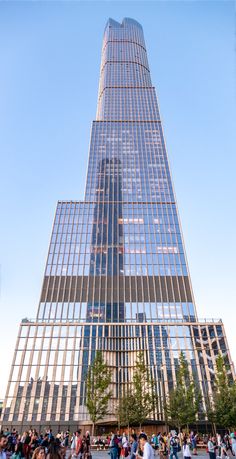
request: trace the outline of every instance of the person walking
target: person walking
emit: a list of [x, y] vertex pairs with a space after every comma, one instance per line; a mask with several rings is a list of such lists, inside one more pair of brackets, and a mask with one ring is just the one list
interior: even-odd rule
[[177, 435], [172, 435], [170, 439], [170, 459], [174, 459], [173, 458], [174, 455], [176, 459], [178, 459], [178, 455], [179, 443]]

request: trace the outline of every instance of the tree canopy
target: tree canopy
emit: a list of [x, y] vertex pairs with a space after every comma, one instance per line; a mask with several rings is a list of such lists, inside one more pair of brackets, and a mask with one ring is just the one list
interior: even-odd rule
[[111, 371], [108, 365], [104, 362], [101, 350], [96, 352], [95, 358], [93, 362], [88, 368], [86, 383], [86, 404], [91, 420], [93, 424], [93, 429], [92, 436], [94, 432], [94, 427], [97, 421], [103, 419], [108, 413], [108, 408], [109, 400], [111, 397], [112, 392], [108, 389], [111, 383]]
[[193, 379], [190, 374], [188, 363], [183, 352], [181, 352], [179, 359], [179, 365], [178, 369], [176, 373], [176, 384], [174, 388], [170, 391], [166, 406], [167, 416], [169, 421], [180, 429], [182, 426], [186, 426], [196, 421], [196, 416], [200, 409], [202, 397], [199, 389], [196, 385]]

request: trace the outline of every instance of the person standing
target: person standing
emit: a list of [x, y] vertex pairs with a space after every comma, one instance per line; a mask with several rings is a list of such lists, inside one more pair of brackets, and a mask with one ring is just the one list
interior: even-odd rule
[[198, 438], [197, 432], [196, 434], [193, 430], [190, 435], [190, 439], [193, 451], [193, 455], [198, 455], [197, 450], [197, 436]]
[[236, 456], [236, 432], [233, 432], [233, 434], [231, 438], [232, 445], [232, 449], [235, 456]]
[[31, 437], [29, 432], [27, 430], [24, 442], [23, 453], [24, 451], [24, 457], [27, 459], [29, 459], [30, 453], [30, 449], [31, 449], [30, 447]]
[[143, 431], [139, 436], [140, 445], [142, 450], [143, 450], [143, 456], [141, 456], [136, 453], [136, 457], [138, 458], [145, 459], [154, 459], [154, 451], [152, 447], [149, 443], [147, 439], [147, 436]]
[[138, 447], [137, 435], [134, 433], [132, 433], [130, 438], [131, 448], [130, 455], [130, 459], [134, 459], [136, 458], [136, 454]]
[[221, 436], [218, 432], [216, 436], [217, 440], [217, 443], [218, 453], [217, 457], [220, 458], [221, 456], [221, 440], [222, 442]]
[[216, 459], [216, 441], [214, 436], [210, 436], [208, 442], [207, 446], [210, 459]]
[[0, 459], [6, 459], [6, 457], [5, 448], [7, 447], [8, 439], [8, 434], [1, 434], [0, 437]]
[[81, 458], [83, 451], [83, 443], [81, 433], [81, 429], [80, 429], [76, 431], [76, 437], [75, 441], [76, 445], [75, 450], [75, 455], [80, 457], [79, 458], [79, 459]]
[[163, 437], [161, 435], [159, 438], [159, 451], [160, 459], [167, 459], [168, 455], [168, 450], [167, 445]]
[[118, 446], [119, 440], [117, 435], [112, 432], [111, 433], [110, 450], [111, 459], [117, 459], [118, 457]]
[[183, 459], [191, 459], [191, 454], [190, 447], [187, 441], [187, 437], [184, 437], [183, 442], [182, 450], [183, 454]]

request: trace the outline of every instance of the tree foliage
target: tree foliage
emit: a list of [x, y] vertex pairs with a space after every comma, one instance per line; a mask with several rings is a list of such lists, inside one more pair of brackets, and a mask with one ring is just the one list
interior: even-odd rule
[[196, 422], [196, 416], [200, 409], [202, 399], [201, 394], [199, 389], [190, 375], [188, 363], [182, 351], [179, 358], [179, 367], [176, 373], [176, 386], [170, 391], [168, 399], [166, 405], [166, 409], [168, 420], [174, 425], [178, 426], [179, 429], [183, 426], [187, 426], [192, 423]]
[[92, 435], [94, 432], [94, 426], [98, 420], [103, 419], [108, 413], [108, 404], [111, 397], [112, 392], [109, 388], [111, 381], [111, 371], [108, 366], [103, 359], [102, 352], [98, 351], [92, 364], [88, 368], [86, 384], [86, 404], [91, 420], [93, 424], [93, 430]]
[[154, 382], [151, 377], [148, 367], [145, 363], [144, 353], [140, 351], [137, 355], [136, 366], [135, 364], [133, 379], [133, 393], [134, 405], [133, 410], [135, 413], [134, 422], [139, 424], [141, 426], [145, 420], [149, 417], [152, 412], [154, 414], [157, 404], [157, 394], [156, 394]]
[[116, 411], [118, 423], [122, 426], [129, 426], [135, 424], [136, 422], [137, 415], [136, 414], [136, 401], [134, 395], [131, 390], [132, 389], [128, 388], [126, 393], [118, 400], [117, 410]]
[[221, 427], [232, 428], [236, 427], [236, 382], [230, 382], [228, 376], [228, 368], [222, 355], [219, 355], [216, 360], [216, 368], [215, 381], [213, 395], [213, 402], [211, 410], [212, 410], [215, 423]]

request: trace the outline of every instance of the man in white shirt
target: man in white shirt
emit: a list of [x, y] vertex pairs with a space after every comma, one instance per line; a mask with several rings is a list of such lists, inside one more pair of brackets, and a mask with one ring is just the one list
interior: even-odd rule
[[142, 456], [137, 455], [137, 457], [143, 459], [154, 459], [154, 452], [152, 446], [148, 443], [147, 439], [147, 435], [145, 433], [141, 433], [139, 436], [140, 445], [143, 450], [143, 454], [142, 458], [140, 457]]
[[7, 445], [8, 441], [7, 435], [3, 434], [1, 434], [0, 437], [0, 459], [6, 459], [6, 456], [5, 449]]

